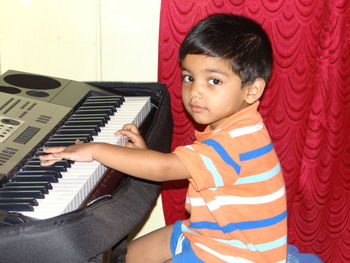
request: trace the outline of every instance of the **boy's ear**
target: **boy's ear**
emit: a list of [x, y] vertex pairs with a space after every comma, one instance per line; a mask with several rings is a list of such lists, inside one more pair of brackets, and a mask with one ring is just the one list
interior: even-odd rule
[[249, 104], [251, 104], [258, 100], [262, 95], [266, 84], [264, 79], [260, 78], [257, 78], [253, 83], [246, 86], [245, 89], [246, 87], [245, 101]]

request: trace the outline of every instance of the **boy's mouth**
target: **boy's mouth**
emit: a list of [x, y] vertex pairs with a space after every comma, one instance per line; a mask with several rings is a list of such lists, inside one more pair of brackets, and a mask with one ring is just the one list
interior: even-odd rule
[[191, 111], [195, 113], [199, 113], [203, 111], [205, 109], [203, 107], [196, 105], [190, 104]]

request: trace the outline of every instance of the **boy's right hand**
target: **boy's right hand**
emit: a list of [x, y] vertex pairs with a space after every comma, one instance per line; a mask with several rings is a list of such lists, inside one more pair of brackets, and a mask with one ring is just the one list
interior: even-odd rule
[[85, 162], [89, 162], [94, 160], [93, 155], [93, 147], [94, 143], [82, 143], [81, 141], [77, 140], [74, 145], [67, 146], [63, 147], [52, 147], [44, 148], [43, 151], [48, 154], [39, 156], [40, 161], [42, 166], [49, 166], [63, 159], [77, 161]]

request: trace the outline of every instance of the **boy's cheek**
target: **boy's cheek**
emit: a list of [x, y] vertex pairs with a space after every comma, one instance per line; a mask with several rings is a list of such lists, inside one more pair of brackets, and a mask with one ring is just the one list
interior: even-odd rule
[[186, 92], [183, 88], [181, 95], [182, 95], [182, 99], [183, 103], [187, 103], [189, 99], [189, 95], [188, 92]]

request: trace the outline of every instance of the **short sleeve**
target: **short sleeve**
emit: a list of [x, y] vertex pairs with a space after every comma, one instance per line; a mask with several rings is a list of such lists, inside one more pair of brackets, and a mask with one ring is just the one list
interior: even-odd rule
[[221, 187], [228, 184], [233, 184], [237, 179], [239, 172], [239, 163], [237, 163], [235, 155], [228, 151], [227, 147], [233, 148], [227, 145], [223, 146], [223, 144], [216, 140], [207, 140], [203, 142], [190, 145], [177, 147], [174, 152], [182, 161], [192, 177], [188, 178], [190, 182], [197, 191], [208, 188], [214, 188]]

